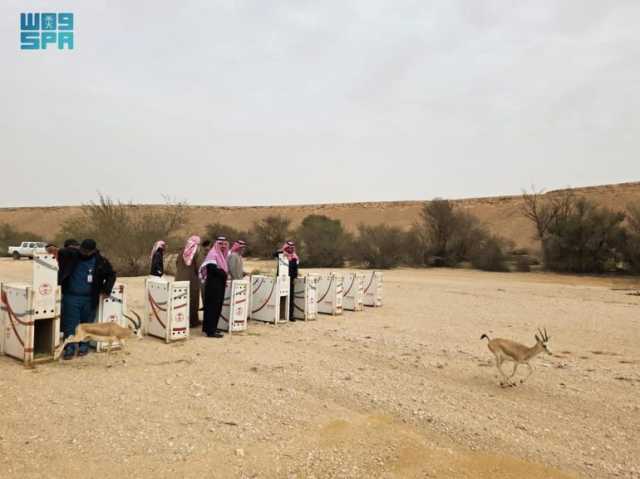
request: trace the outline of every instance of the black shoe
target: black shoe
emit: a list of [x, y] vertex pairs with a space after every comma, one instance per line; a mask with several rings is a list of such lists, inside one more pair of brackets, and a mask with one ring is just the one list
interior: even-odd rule
[[296, 322], [298, 320], [294, 318], [293, 318], [288, 321], [292, 322]]
[[206, 336], [212, 338], [223, 338], [224, 336], [224, 335], [218, 332], [214, 332], [216, 333], [206, 333]]

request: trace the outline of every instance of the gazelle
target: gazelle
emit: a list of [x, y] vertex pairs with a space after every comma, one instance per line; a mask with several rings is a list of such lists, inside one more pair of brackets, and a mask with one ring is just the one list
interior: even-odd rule
[[[504, 380], [499, 384], [504, 387], [517, 385], [510, 380], [516, 373], [517, 369], [520, 364], [524, 364], [529, 368], [529, 373], [525, 378], [520, 380], [521, 385], [534, 372], [529, 362], [533, 358], [540, 353], [544, 351], [551, 356], [551, 353], [546, 345], [550, 339], [545, 328], [543, 333], [539, 328], [537, 333], [534, 335], [536, 342], [535, 346], [529, 347], [508, 339], [497, 338], [491, 339], [484, 333], [480, 339], [488, 339], [488, 349], [494, 354], [496, 361], [496, 366]], [[514, 365], [511, 375], [507, 376], [501, 368], [503, 361], [513, 361]]]
[[111, 353], [112, 344], [117, 341], [121, 348], [124, 348], [126, 339], [130, 338], [134, 334], [138, 334], [141, 324], [141, 318], [134, 310], [133, 313], [138, 320], [137, 322], [125, 314], [125, 317], [133, 324], [133, 328], [121, 326], [114, 322], [90, 323], [81, 323], [77, 325], [75, 333], [67, 338], [62, 344], [53, 359], [57, 360], [67, 344], [78, 343], [88, 341], [99, 341], [107, 343], [107, 352]]

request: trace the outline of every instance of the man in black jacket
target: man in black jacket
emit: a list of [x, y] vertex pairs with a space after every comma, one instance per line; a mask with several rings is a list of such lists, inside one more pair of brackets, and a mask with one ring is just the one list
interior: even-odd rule
[[[58, 253], [58, 283], [62, 288], [62, 328], [65, 338], [74, 334], [78, 323], [94, 322], [96, 308], [101, 297], [110, 295], [116, 278], [116, 274], [108, 260], [98, 252], [95, 240], [87, 239], [81, 242], [80, 249], [70, 247], [60, 249]], [[67, 344], [63, 355], [63, 359], [71, 359], [75, 353], [75, 344]], [[88, 342], [79, 343], [79, 355], [84, 355], [88, 353]]]

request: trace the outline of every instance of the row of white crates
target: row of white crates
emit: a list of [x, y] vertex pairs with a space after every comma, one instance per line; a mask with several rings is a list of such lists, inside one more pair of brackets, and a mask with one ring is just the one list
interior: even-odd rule
[[[382, 272], [374, 272], [366, 273], [330, 273], [325, 275], [311, 274], [295, 279], [293, 299], [290, 297], [290, 278], [284, 275], [274, 276], [255, 275], [248, 279], [228, 281], [226, 286], [222, 312], [219, 321], [219, 328], [232, 333], [247, 330], [247, 319], [275, 324], [289, 321], [289, 313], [293, 310], [294, 319], [315, 320], [318, 313], [337, 315], [342, 314], [343, 310], [362, 311], [365, 306], [382, 307], [382, 289], [383, 279]], [[146, 311], [147, 323], [146, 332], [169, 341], [183, 339], [188, 336], [189, 286], [188, 282], [172, 282], [159, 278], [148, 278], [146, 289]], [[289, 308], [292, 299], [294, 308]]]
[[[324, 275], [312, 274], [296, 278], [293, 298], [289, 297], [289, 276], [253, 276], [249, 279], [228, 281], [219, 326], [231, 334], [247, 330], [248, 319], [278, 324], [289, 320], [290, 300], [294, 300], [293, 311], [294, 319], [315, 320], [318, 313], [338, 315], [344, 310], [361, 311], [364, 305], [382, 306], [382, 272], [331, 274]], [[0, 352], [18, 359], [28, 364], [52, 359], [60, 343], [60, 289], [56, 285], [57, 269], [52, 256], [42, 261], [34, 261], [34, 284], [0, 284], [1, 311], [0, 320]], [[125, 286], [117, 282], [110, 295], [100, 301], [96, 316], [96, 322], [112, 321], [124, 326], [131, 322], [145, 333], [169, 342], [189, 338], [189, 283], [152, 277], [147, 279], [145, 290], [145, 320], [141, 324], [128, 314]], [[104, 346], [98, 342], [96, 349], [101, 352]]]

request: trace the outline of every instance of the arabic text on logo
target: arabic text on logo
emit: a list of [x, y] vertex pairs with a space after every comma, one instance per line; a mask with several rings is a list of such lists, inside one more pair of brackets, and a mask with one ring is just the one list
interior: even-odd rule
[[74, 17], [73, 13], [20, 13], [20, 48], [26, 50], [47, 49], [48, 46], [55, 47], [56, 45], [59, 50], [74, 48]]

